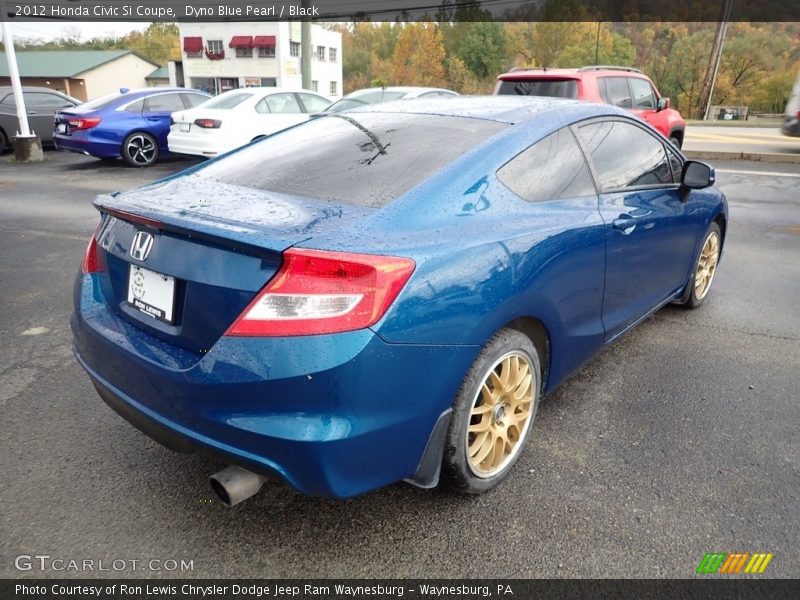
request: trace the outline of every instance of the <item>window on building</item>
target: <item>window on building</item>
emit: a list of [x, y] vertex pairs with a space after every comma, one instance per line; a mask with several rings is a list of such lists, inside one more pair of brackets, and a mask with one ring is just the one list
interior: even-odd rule
[[330, 95], [338, 95], [338, 82], [334, 81], [330, 81]]
[[311, 85], [311, 87], [312, 91], [317, 92], [319, 91], [318, 86], [319, 88], [319, 82], [316, 80], [312, 80]]
[[290, 56], [295, 57], [299, 57], [300, 55], [300, 48], [301, 46], [299, 42], [290, 42]]
[[337, 62], [337, 48], [329, 48], [328, 52], [329, 60], [329, 61], [333, 63]]
[[206, 43], [206, 48], [209, 54], [219, 54], [224, 52], [223, 40], [208, 40]]
[[186, 54], [187, 58], [199, 58], [203, 56], [203, 42], [202, 37], [184, 37], [183, 43], [183, 47]]
[[317, 46], [316, 51], [316, 58], [321, 61], [325, 61], [325, 47], [323, 46]]
[[252, 58], [253, 54], [252, 52], [252, 48], [244, 47], [236, 47], [236, 57], [241, 58]]
[[258, 58], [275, 58], [275, 46], [263, 46], [258, 48]]
[[277, 78], [261, 78], [261, 86], [264, 87], [277, 87]]

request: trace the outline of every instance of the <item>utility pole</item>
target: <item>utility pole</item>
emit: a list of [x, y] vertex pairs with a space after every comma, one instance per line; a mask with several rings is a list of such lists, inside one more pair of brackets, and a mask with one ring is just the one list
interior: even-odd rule
[[17, 134], [12, 140], [16, 159], [20, 161], [40, 161], [44, 159], [40, 138], [30, 131], [18, 67], [13, 43], [13, 39], [7, 19], [5, 4], [0, 0], [0, 8], [3, 12], [0, 16], [0, 29], [2, 33], [8, 67], [15, 100], [19, 127]]
[[707, 121], [708, 118], [716, 79], [721, 61], [722, 51], [730, 17], [732, 5], [732, 0], [726, 0], [721, 11], [720, 20], [717, 25], [714, 41], [708, 64], [698, 107], [702, 112], [702, 118]]
[[[311, 55], [312, 51], [311, 30], [311, 22], [309, 17], [304, 17], [301, 21], [301, 63], [302, 89], [310, 90], [312, 78], [311, 73]], [[308, 7], [308, 0], [303, 0], [301, 5], [304, 9]]]

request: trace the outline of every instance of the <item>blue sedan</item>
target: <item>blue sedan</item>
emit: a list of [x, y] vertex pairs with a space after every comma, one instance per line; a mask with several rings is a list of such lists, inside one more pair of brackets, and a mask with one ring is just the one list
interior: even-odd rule
[[232, 466], [212, 477], [212, 488], [230, 506], [257, 492], [267, 477], [284, 481], [305, 494], [350, 497], [402, 480], [427, 488], [443, 481], [459, 492], [479, 493], [507, 477], [530, 435], [541, 395], [554, 389], [586, 360], [668, 302], [698, 307], [707, 299], [721, 255], [728, 221], [727, 199], [714, 186], [714, 169], [689, 159], [647, 124], [612, 106], [532, 97], [477, 97], [382, 104], [311, 120], [139, 190], [99, 197], [94, 204], [102, 215], [75, 283], [74, 352], [104, 401], [129, 421], [170, 448], [219, 456]]
[[170, 129], [172, 112], [185, 110], [198, 105], [210, 98], [207, 93], [181, 88], [151, 88], [131, 91], [123, 88], [120, 92], [99, 98], [70, 109], [55, 113], [53, 140], [56, 149], [80, 153], [104, 159], [115, 159], [120, 157], [132, 167], [145, 167], [152, 165], [160, 155], [168, 153], [167, 138]]

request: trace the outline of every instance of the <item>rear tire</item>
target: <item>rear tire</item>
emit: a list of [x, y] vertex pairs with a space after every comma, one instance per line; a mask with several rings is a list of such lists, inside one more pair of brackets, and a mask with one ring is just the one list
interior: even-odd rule
[[712, 222], [704, 238], [703, 244], [694, 267], [694, 273], [689, 283], [689, 296], [684, 306], [690, 308], [696, 308], [702, 305], [709, 293], [719, 261], [722, 243], [720, 228], [716, 222]]
[[681, 139], [675, 136], [670, 136], [670, 141], [673, 145], [679, 149], [683, 146], [682, 145]]
[[456, 396], [453, 406], [453, 416], [447, 436], [443, 461], [443, 478], [451, 489], [464, 494], [477, 494], [492, 488], [505, 478], [519, 457], [528, 439], [539, 403], [541, 382], [541, 369], [538, 354], [531, 340], [521, 332], [511, 329], [503, 329], [496, 333], [482, 350], [468, 372]]
[[157, 159], [159, 155], [159, 151], [158, 144], [154, 137], [147, 133], [143, 132], [134, 132], [126, 137], [122, 145], [121, 154], [122, 158], [129, 166], [136, 167], [147, 167], [152, 165]]
[[9, 140], [7, 136], [4, 131], [0, 128], [0, 154], [4, 153], [9, 146]]

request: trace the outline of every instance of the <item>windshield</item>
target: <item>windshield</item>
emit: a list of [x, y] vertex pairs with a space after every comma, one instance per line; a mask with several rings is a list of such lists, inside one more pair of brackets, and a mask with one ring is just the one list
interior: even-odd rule
[[328, 115], [274, 135], [208, 165], [191, 176], [241, 186], [307, 197], [380, 208], [422, 182], [508, 125], [492, 121], [457, 117], [411, 114], [355, 112]]
[[497, 94], [504, 95], [541, 96], [573, 99], [577, 99], [578, 95], [578, 90], [577, 81], [573, 79], [542, 79], [538, 80], [523, 79], [519, 80], [502, 80]]

